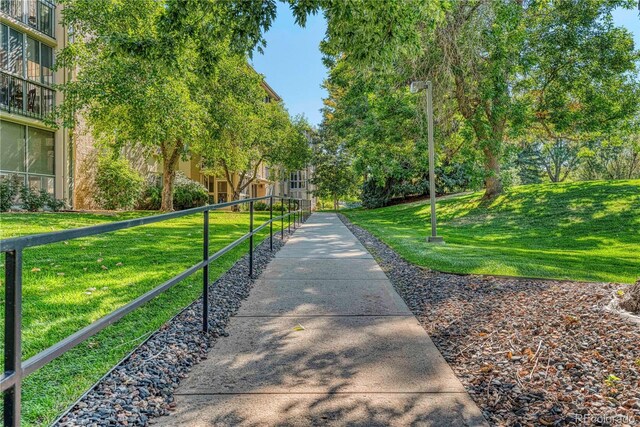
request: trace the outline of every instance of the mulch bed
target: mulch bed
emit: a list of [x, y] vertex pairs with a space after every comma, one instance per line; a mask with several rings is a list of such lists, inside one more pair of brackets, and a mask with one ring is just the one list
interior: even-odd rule
[[341, 215], [342, 220], [376, 258], [397, 290], [417, 317], [491, 425], [499, 426], [578, 425], [640, 425], [640, 324], [632, 318], [605, 309], [619, 291], [628, 285], [448, 274], [423, 269], [407, 262], [386, 245], [361, 228], [352, 224]]

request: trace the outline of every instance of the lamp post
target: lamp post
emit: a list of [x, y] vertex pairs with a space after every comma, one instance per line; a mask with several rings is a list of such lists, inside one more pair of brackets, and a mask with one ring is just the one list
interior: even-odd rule
[[425, 89], [426, 103], [426, 112], [428, 124], [428, 140], [429, 162], [429, 190], [431, 209], [431, 236], [427, 237], [427, 242], [432, 243], [444, 243], [443, 237], [437, 235], [436, 223], [435, 170], [435, 153], [433, 135], [433, 117], [432, 90], [433, 86], [431, 81], [413, 81], [410, 86], [411, 93], [416, 93]]

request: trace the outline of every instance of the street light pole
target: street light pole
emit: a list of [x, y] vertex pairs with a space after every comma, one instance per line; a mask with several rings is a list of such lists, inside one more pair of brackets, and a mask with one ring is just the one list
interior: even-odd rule
[[414, 93], [424, 89], [426, 98], [426, 111], [428, 127], [429, 184], [429, 191], [431, 210], [431, 236], [427, 237], [427, 242], [432, 243], [444, 243], [443, 237], [437, 235], [436, 220], [436, 204], [435, 175], [435, 152], [433, 134], [433, 103], [432, 96], [433, 86], [431, 81], [419, 81], [411, 83], [411, 92]]

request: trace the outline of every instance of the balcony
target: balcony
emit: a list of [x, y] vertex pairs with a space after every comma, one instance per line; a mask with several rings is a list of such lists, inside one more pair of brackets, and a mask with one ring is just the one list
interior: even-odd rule
[[0, 109], [9, 112], [39, 119], [41, 119], [51, 113], [55, 104], [55, 91], [42, 85], [2, 72], [0, 72]]
[[45, 0], [0, 0], [0, 13], [10, 18], [27, 25], [35, 30], [52, 38], [55, 38], [55, 5], [53, 1]]

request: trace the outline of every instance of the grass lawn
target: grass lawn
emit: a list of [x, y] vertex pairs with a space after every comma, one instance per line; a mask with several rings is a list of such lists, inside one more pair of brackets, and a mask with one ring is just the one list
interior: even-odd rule
[[[203, 216], [199, 214], [97, 236], [26, 249], [23, 255], [23, 361], [126, 303], [201, 260]], [[23, 382], [23, 425], [49, 424], [69, 405], [133, 348], [177, 312], [201, 295], [201, 274], [197, 273], [30, 376]], [[68, 213], [0, 214], [0, 238], [60, 230], [149, 215], [153, 212], [128, 212], [114, 215]], [[210, 217], [210, 249], [212, 253], [230, 243], [248, 231], [249, 216], [245, 213], [211, 212]], [[247, 242], [215, 262], [210, 269], [211, 280], [217, 278], [248, 250]], [[258, 225], [268, 218], [268, 213], [257, 212], [255, 218]], [[268, 235], [267, 226], [257, 241]], [[0, 301], [4, 305], [4, 290], [1, 290]], [[0, 330], [3, 334], [4, 319], [2, 315]], [[5, 271], [0, 271], [1, 281]], [[4, 270], [4, 254], [1, 268]]]
[[517, 186], [488, 204], [481, 201], [482, 192], [448, 198], [437, 202], [438, 234], [444, 237], [446, 245], [429, 245], [425, 240], [430, 231], [430, 210], [428, 201], [424, 201], [372, 210], [356, 209], [342, 211], [352, 222], [365, 228], [393, 248], [407, 260], [418, 265], [447, 272], [491, 274], [590, 281], [633, 282], [640, 276], [640, 180], [626, 180]]

